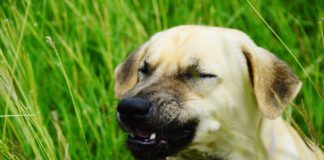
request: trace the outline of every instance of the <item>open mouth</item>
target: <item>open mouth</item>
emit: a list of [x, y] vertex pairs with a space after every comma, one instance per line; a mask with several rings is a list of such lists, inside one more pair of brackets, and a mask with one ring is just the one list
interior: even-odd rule
[[182, 141], [192, 137], [192, 132], [189, 130], [183, 130], [181, 131], [177, 131], [177, 134], [173, 133], [171, 138], [165, 135], [161, 134], [160, 135], [154, 132], [140, 132], [142, 131], [129, 132], [128, 142], [129, 142], [140, 145], [152, 145], [158, 143], [165, 144], [163, 143], [168, 143], [169, 140], [172, 143]]
[[177, 152], [187, 144], [190, 143], [194, 135], [194, 134], [193, 130], [184, 129], [178, 130], [174, 129], [171, 133], [171, 131], [167, 131], [167, 133], [163, 132], [146, 132], [135, 130], [137, 131], [128, 131], [129, 136], [128, 137], [127, 141], [128, 147], [135, 157], [139, 158], [140, 159], [146, 159], [153, 160], [166, 157], [167, 156], [171, 155]]
[[176, 119], [169, 123], [156, 123], [152, 120], [145, 123], [135, 125], [129, 124], [134, 121], [123, 121], [117, 113], [117, 118], [120, 126], [124, 131], [128, 133], [127, 145], [129, 149], [135, 158], [143, 160], [155, 160], [163, 158], [175, 154], [191, 143], [194, 137], [196, 127], [199, 121], [195, 118], [189, 120], [185, 122], [181, 122]]
[[157, 134], [155, 133], [148, 133], [137, 131], [136, 132], [130, 133], [129, 134], [128, 141], [132, 143], [136, 143], [140, 145], [152, 145], [156, 143], [157, 141]]
[[154, 132], [148, 132], [135, 131], [131, 132], [128, 132], [129, 136], [128, 135], [127, 143], [128, 147], [134, 156], [139, 159], [146, 160], [153, 160], [165, 157], [169, 155], [170, 155], [170, 144], [162, 134], [158, 134]]

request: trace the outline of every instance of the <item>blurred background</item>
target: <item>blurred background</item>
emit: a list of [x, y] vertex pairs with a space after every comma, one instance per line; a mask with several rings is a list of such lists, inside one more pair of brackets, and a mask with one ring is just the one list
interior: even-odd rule
[[323, 148], [324, 136], [324, 57], [323, 50], [324, 0], [296, 0], [292, 1], [270, 0], [238, 0], [234, 1], [214, 0], [195, 1], [189, 0], [65, 0], [61, 1], [47, 0], [0, 0], [0, 159], [133, 159], [125, 147], [124, 140], [126, 136], [118, 127], [115, 118], [116, 100], [113, 93], [114, 69], [131, 51], [144, 42], [153, 34], [171, 27], [184, 24], [196, 24], [234, 28], [244, 31], [259, 45], [271, 51], [289, 64], [293, 70], [303, 82], [303, 87], [300, 93], [285, 113], [284, 117], [306, 136], [315, 141]]

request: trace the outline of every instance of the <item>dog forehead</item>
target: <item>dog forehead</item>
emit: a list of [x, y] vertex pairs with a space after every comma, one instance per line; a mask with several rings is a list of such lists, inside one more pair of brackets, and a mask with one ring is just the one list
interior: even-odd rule
[[158, 33], [152, 37], [149, 41], [149, 46], [147, 50], [147, 60], [153, 65], [161, 65], [169, 67], [171, 69], [176, 69], [179, 67], [185, 67], [192, 64], [199, 63], [200, 67], [209, 69], [218, 67], [223, 64], [226, 65], [227, 59], [233, 57], [229, 54], [235, 50], [239, 49], [238, 43], [236, 43], [238, 34], [237, 31], [229, 29], [213, 27], [195, 26], [182, 26], [178, 27]]

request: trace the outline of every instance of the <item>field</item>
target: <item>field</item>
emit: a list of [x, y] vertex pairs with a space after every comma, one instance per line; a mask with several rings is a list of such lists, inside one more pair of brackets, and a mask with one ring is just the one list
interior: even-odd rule
[[291, 104], [283, 116], [323, 148], [324, 136], [324, 43], [323, 35], [324, 18], [324, 0], [297, 0], [293, 1], [267, 0], [241, 0], [235, 1], [213, 0], [194, 1], [186, 0], [153, 0], [149, 1], [131, 0], [68, 0], [64, 1], [44, 0], [0, 0], [0, 159], [133, 159], [125, 147], [124, 140], [126, 135], [118, 128], [115, 117], [115, 112], [117, 101], [114, 97], [113, 89], [114, 81], [114, 69], [131, 51], [144, 42], [154, 33], [175, 26], [183, 24], [197, 24], [235, 28], [242, 30], [248, 34], [259, 45], [271, 51], [290, 65], [293, 70], [303, 82], [303, 87], [293, 104]]

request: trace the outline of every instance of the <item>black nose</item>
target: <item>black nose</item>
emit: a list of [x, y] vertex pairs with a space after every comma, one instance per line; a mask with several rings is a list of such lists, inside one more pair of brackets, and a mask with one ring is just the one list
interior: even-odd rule
[[144, 99], [140, 98], [125, 98], [120, 101], [117, 107], [117, 110], [122, 121], [122, 122], [134, 127], [141, 124], [146, 120], [148, 119], [150, 114], [150, 110], [152, 106], [152, 104], [148, 101]]

